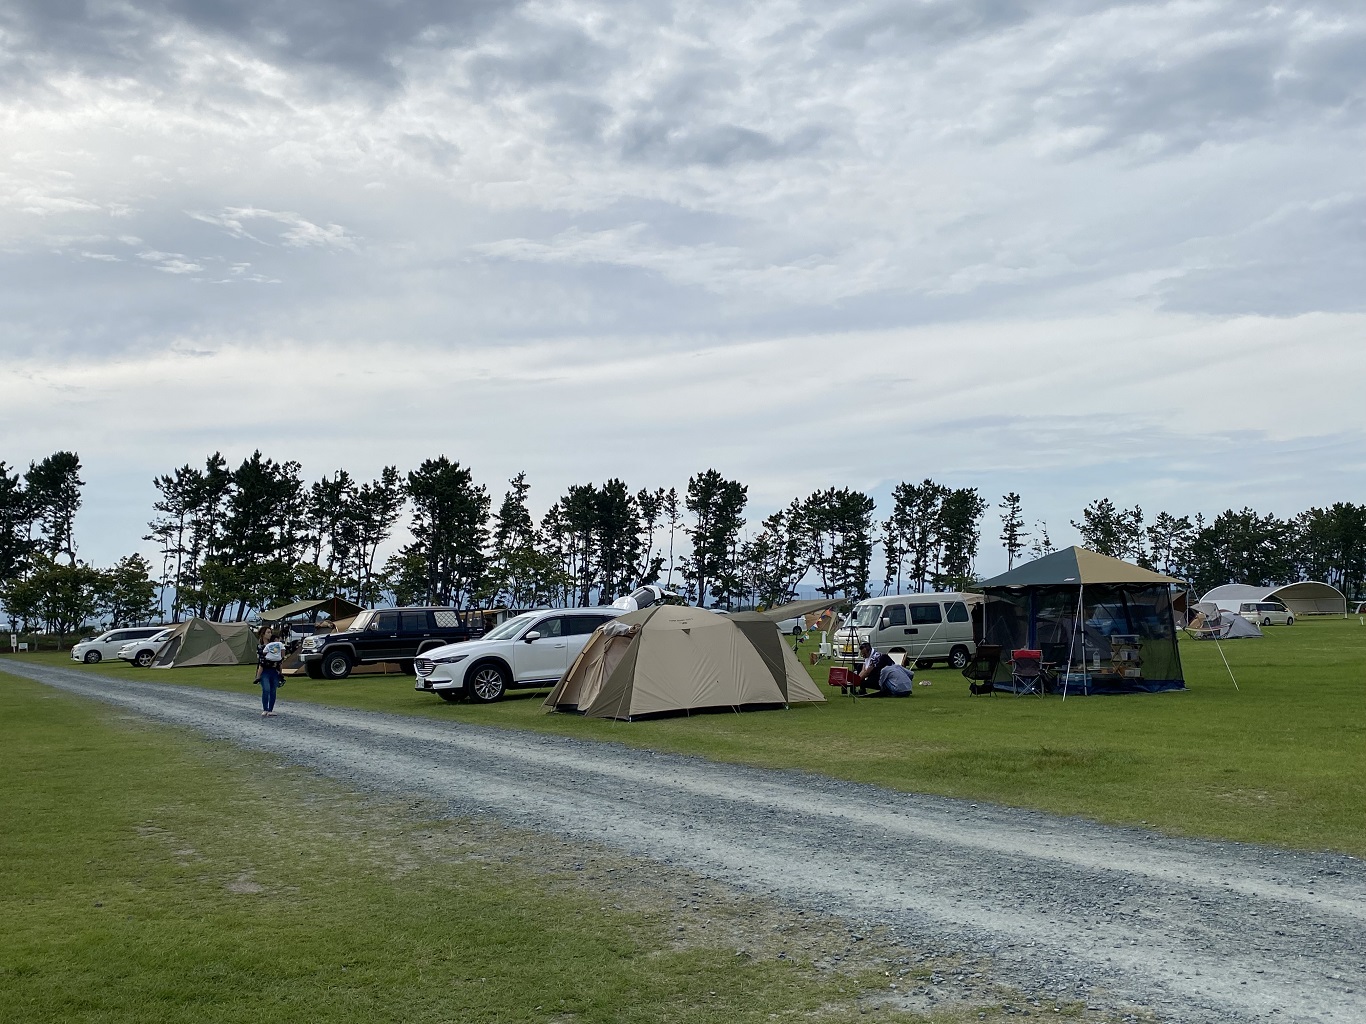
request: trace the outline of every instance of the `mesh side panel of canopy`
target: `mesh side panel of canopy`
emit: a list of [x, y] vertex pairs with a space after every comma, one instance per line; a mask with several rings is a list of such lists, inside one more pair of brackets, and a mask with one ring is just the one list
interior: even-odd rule
[[[1079, 588], [1075, 586], [1017, 587], [989, 593], [985, 613], [985, 643], [1001, 645], [1004, 657], [994, 681], [1004, 684], [1010, 681], [1009, 655], [1012, 650], [1026, 648], [1041, 650], [1044, 662], [1059, 672], [1066, 670], [1086, 674], [1092, 693], [1120, 693], [1184, 688], [1169, 588], [1165, 585], [1095, 584]], [[1138, 664], [1117, 660], [1136, 645], [1139, 660]], [[1124, 673], [1137, 666], [1138, 675]]]

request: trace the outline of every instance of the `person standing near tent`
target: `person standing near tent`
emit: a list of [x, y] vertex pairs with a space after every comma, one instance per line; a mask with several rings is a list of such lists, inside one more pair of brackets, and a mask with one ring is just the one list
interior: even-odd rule
[[274, 637], [270, 627], [263, 627], [259, 634], [257, 683], [262, 687], [262, 717], [274, 716], [277, 691], [282, 682], [281, 666], [284, 656], [284, 645]]

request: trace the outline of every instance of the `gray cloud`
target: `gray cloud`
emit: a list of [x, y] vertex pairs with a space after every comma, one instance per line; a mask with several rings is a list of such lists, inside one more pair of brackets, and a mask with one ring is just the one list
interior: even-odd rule
[[11, 0], [0, 14], [0, 23], [14, 43], [6, 59], [11, 76], [33, 78], [44, 63], [94, 74], [147, 76], [178, 57], [166, 33], [176, 27], [239, 44], [260, 58], [279, 65], [338, 72], [363, 80], [392, 84], [398, 79], [395, 58], [399, 51], [413, 45], [465, 45], [513, 7], [490, 0], [409, 0], [380, 4], [365, 0], [302, 0], [288, 4], [268, 0], [139, 0], [126, 4], [88, 0]]

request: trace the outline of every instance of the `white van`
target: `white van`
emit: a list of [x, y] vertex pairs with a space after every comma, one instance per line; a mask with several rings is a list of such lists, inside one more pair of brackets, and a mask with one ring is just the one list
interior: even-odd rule
[[877, 651], [896, 657], [905, 653], [913, 663], [924, 665], [936, 661], [947, 661], [952, 667], [961, 669], [967, 665], [975, 651], [971, 608], [983, 600], [982, 595], [948, 592], [887, 596], [867, 599], [854, 607], [851, 617], [852, 622], [838, 633], [835, 654], [845, 657], [856, 656], [859, 644], [867, 639]]
[[1277, 601], [1266, 601], [1262, 602], [1247, 602], [1241, 603], [1238, 609], [1238, 613], [1250, 621], [1264, 626], [1277, 625], [1294, 625], [1294, 617], [1285, 605]]

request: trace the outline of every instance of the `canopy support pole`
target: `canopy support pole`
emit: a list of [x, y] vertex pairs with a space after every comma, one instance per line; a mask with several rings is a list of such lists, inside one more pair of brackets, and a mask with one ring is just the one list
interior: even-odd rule
[[[1073, 654], [1075, 650], [1076, 637], [1080, 622], [1080, 617], [1084, 601], [1084, 584], [1079, 584], [1079, 593], [1077, 606], [1074, 616], [1074, 623], [1069, 645], [1069, 651], [1067, 664], [1065, 668], [1063, 694], [1062, 700], [1066, 700], [1070, 678]], [[1083, 644], [1083, 661], [1085, 653]]]

